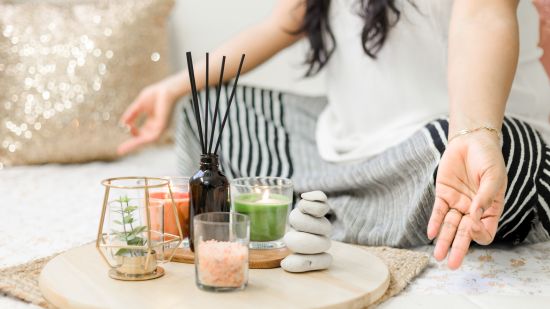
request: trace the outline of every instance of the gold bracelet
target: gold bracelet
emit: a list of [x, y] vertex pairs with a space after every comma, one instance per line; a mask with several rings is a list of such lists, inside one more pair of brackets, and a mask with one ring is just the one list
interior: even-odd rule
[[466, 135], [472, 133], [482, 130], [486, 130], [490, 132], [495, 133], [500, 140], [501, 134], [498, 130], [493, 127], [487, 126], [482, 126], [477, 128], [471, 129], [464, 129], [459, 131], [454, 135], [450, 138], [449, 137], [448, 143], [449, 143], [456, 138], [460, 136]]

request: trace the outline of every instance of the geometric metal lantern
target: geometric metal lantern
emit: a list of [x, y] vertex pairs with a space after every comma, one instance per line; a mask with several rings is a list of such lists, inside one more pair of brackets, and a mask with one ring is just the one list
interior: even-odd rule
[[[163, 276], [164, 270], [159, 264], [170, 261], [183, 240], [182, 231], [172, 193], [169, 179], [150, 177], [120, 177], [107, 179], [102, 181], [105, 191], [96, 244], [96, 248], [110, 268], [108, 273], [111, 278], [121, 280], [136, 281], [153, 279]], [[165, 232], [165, 226], [178, 226], [178, 235]], [[152, 198], [150, 193], [159, 192], [163, 193], [164, 199]]]

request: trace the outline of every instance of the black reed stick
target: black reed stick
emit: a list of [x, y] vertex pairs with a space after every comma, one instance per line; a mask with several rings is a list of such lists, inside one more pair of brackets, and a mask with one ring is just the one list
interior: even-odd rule
[[206, 78], [205, 91], [206, 91], [205, 98], [205, 111], [204, 115], [205, 123], [205, 131], [204, 135], [205, 141], [205, 150], [207, 150], [208, 140], [208, 125], [209, 99], [209, 54], [207, 51], [206, 56], [206, 75], [205, 80]]
[[230, 97], [229, 96], [228, 105], [221, 126], [218, 136], [214, 153], [217, 153], [221, 140], [221, 136], [223, 132], [223, 130], [229, 114], [229, 110], [231, 106], [236, 90], [238, 81], [242, 67], [244, 62], [245, 56], [246, 55], [242, 54], [240, 62], [235, 80]]
[[221, 90], [223, 83], [224, 68], [225, 66], [226, 56], [223, 56], [222, 59], [221, 70], [218, 84], [216, 90], [217, 91], [216, 96], [216, 101], [214, 110], [214, 114], [212, 124], [212, 130], [210, 138], [210, 141], [208, 149], [208, 153], [211, 153], [212, 149], [212, 144], [214, 137], [214, 130], [216, 123], [218, 113]]
[[206, 154], [206, 149], [204, 141], [203, 136], [201, 121], [200, 111], [198, 99], [198, 95], [195, 80], [195, 76], [194, 72], [192, 59], [191, 52], [186, 53], [187, 58], [187, 62], [189, 75], [191, 86], [194, 108], [195, 116], [198, 128], [200, 141], [202, 150], [202, 154]]

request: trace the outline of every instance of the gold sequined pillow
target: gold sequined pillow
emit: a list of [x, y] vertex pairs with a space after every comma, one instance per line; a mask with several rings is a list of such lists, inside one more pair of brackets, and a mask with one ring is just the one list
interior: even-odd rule
[[118, 125], [119, 117], [142, 88], [166, 76], [169, 72], [167, 61], [167, 18], [173, 5], [173, 0], [134, 0], [112, 1], [108, 0], [6, 1], [0, 0], [0, 168], [11, 165], [55, 162], [66, 163], [115, 158], [117, 145], [128, 136]]

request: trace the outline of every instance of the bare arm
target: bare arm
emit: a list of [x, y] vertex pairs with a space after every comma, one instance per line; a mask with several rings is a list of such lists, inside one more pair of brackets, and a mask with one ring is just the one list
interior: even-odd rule
[[496, 128], [501, 128], [506, 104], [518, 61], [519, 45], [518, 25], [516, 14], [518, 0], [455, 0], [449, 32], [449, 47], [448, 82], [450, 98], [450, 136], [462, 129], [473, 128], [485, 125], [490, 125]]
[[[454, 137], [457, 132], [463, 129], [474, 129], [485, 126], [501, 129], [506, 103], [511, 87], [518, 61], [519, 37], [516, 13], [518, 0], [455, 0], [452, 15], [449, 36], [449, 49], [448, 82], [450, 101], [449, 137]], [[451, 269], [459, 268], [472, 240], [485, 246], [493, 241], [504, 206], [504, 199], [507, 183], [506, 169], [499, 140], [496, 134], [487, 130], [480, 130], [451, 140], [448, 144], [439, 164], [435, 190], [436, 197], [428, 228], [428, 236], [431, 240], [437, 237], [434, 255], [437, 260], [441, 260], [448, 256], [448, 264]]]
[[[227, 81], [235, 76], [242, 53], [247, 55], [243, 70], [248, 71], [263, 63], [278, 52], [299, 40], [303, 36], [299, 34], [291, 34], [300, 29], [305, 12], [305, 5], [303, 0], [280, 0], [268, 19], [244, 31], [221, 46], [210, 54], [209, 85], [214, 85], [218, 82], [222, 56], [227, 56], [223, 79]], [[121, 123], [127, 126], [133, 136], [118, 146], [118, 153], [122, 155], [131, 152], [143, 145], [158, 139], [168, 124], [174, 105], [178, 98], [188, 94], [190, 90], [188, 72], [184, 70], [144, 89], [124, 113], [121, 118]], [[205, 61], [195, 64], [195, 75], [198, 89], [205, 87]], [[146, 115], [146, 122], [141, 126], [137, 127], [136, 122], [140, 115]]]
[[[243, 72], [249, 71], [263, 63], [283, 49], [291, 45], [300, 39], [302, 35], [291, 34], [300, 28], [305, 11], [305, 7], [303, 1], [297, 0], [281, 0], [274, 9], [270, 17], [258, 24], [246, 30], [228, 41], [211, 53], [210, 58], [210, 71], [209, 82], [211, 86], [218, 82], [222, 56], [227, 56], [226, 65], [224, 73], [224, 81], [232, 79], [236, 74], [240, 58], [242, 53], [246, 53], [246, 60], [243, 68]], [[190, 92], [189, 78], [186, 70], [175, 75], [171, 79], [174, 93], [176, 97], [184, 96]], [[197, 83], [199, 90], [205, 86], [205, 64], [204, 60], [196, 65], [195, 71]], [[202, 54], [200, 58], [204, 58]]]

